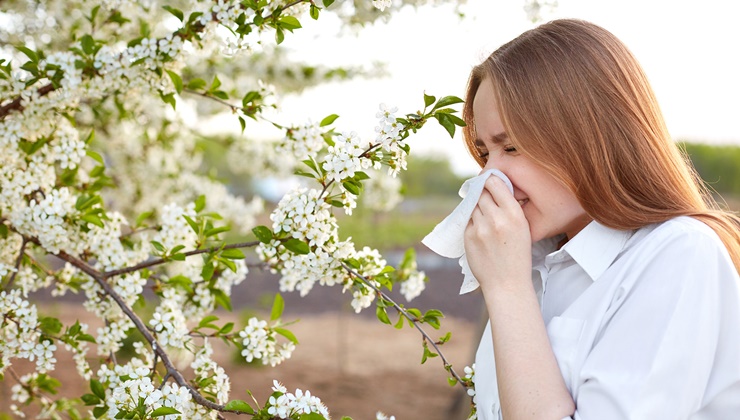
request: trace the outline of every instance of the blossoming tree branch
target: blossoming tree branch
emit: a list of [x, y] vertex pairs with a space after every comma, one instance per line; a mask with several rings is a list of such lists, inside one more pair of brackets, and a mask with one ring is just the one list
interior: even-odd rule
[[[317, 122], [289, 123], [266, 113], [275, 109], [274, 90], [256, 69], [276, 68], [267, 58], [287, 36], [298, 36], [301, 19], [318, 19], [324, 12], [334, 12], [344, 19], [375, 20], [383, 9], [403, 6], [387, 1], [332, 5], [333, 0], [173, 1], [163, 5], [153, 1], [109, 0], [98, 2], [49, 0], [40, 2], [4, 1], [3, 57], [0, 61], [0, 260], [0, 377], [14, 382], [12, 411], [19, 416], [34, 405], [39, 416], [57, 418], [221, 418], [224, 412], [250, 415], [256, 419], [329, 419], [329, 410], [309, 391], [291, 391], [275, 381], [268, 401], [246, 401], [246, 396], [231, 397], [228, 373], [214, 361], [210, 340], [218, 339], [237, 347], [245, 359], [275, 366], [291, 356], [298, 341], [282, 318], [284, 301], [277, 293], [269, 319], [250, 318], [244, 327], [222, 322], [213, 313], [217, 307], [231, 308], [230, 291], [244, 280], [252, 264], [280, 273], [279, 291], [306, 294], [316, 285], [340, 287], [351, 294], [351, 306], [358, 312], [375, 304], [378, 320], [401, 328], [406, 322], [422, 334], [423, 359], [440, 356], [453, 384], [472, 385], [472, 370], [461, 378], [439, 349], [451, 336], [434, 339], [421, 325], [440, 328], [441, 311], [406, 308], [386, 293], [397, 286], [408, 301], [422, 292], [427, 277], [417, 270], [412, 251], [396, 268], [389, 266], [378, 251], [339, 239], [336, 212], [351, 215], [359, 197], [398, 191], [397, 174], [406, 168], [409, 151], [406, 139], [434, 119], [452, 135], [463, 123], [452, 106], [462, 101], [458, 98], [424, 95], [422, 111], [399, 114], [397, 109], [380, 105], [374, 139], [334, 129], [335, 114]], [[204, 157], [197, 140], [205, 137], [177, 111], [187, 104], [204, 114], [231, 111], [243, 134], [225, 142], [229, 163], [243, 171], [291, 173], [305, 177], [306, 185], [287, 193], [270, 213], [270, 226], [257, 226], [256, 217], [266, 209], [260, 199], [244, 200], [202, 170]], [[28, 294], [48, 288], [55, 297], [71, 292], [85, 294], [84, 308], [102, 322], [94, 332], [82, 321], [69, 325], [39, 310]], [[54, 397], [61, 384], [54, 376], [55, 356], [62, 346], [72, 354], [81, 379], [89, 383], [89, 392], [74, 399]], [[249, 139], [252, 121], [267, 121], [284, 133], [279, 141]], [[116, 359], [124, 341], [135, 330], [143, 339], [134, 343], [135, 356], [124, 362]], [[336, 71], [314, 67], [305, 85], [331, 79]], [[21, 376], [13, 369], [16, 358], [35, 363], [35, 371]], [[242, 234], [246, 242], [226, 243], [227, 232]], [[189, 377], [179, 367], [184, 354], [190, 354]], [[262, 66], [242, 68], [234, 57], [254, 63], [267, 60]]]

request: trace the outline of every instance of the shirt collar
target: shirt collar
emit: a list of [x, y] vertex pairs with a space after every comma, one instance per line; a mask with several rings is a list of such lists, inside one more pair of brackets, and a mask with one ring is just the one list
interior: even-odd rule
[[634, 232], [630, 230], [618, 230], [610, 228], [600, 224], [596, 221], [592, 221], [562, 247], [560, 251], [567, 252], [579, 266], [580, 265], [593, 281], [598, 279], [614, 261], [620, 253]]

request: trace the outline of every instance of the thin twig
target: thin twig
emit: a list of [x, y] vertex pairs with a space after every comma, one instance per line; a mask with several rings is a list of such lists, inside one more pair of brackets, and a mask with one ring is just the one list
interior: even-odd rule
[[412, 316], [402, 307], [366, 278], [355, 271], [345, 263], [341, 262], [342, 266], [351, 274], [358, 278], [366, 285], [374, 290], [382, 296], [382, 298], [390, 302], [399, 313], [412, 322], [415, 327], [422, 335], [425, 340], [432, 345], [440, 357], [446, 370], [465, 388], [467, 389], [465, 383], [455, 371], [438, 346], [435, 340], [433, 340], [419, 324], [417, 318]]
[[[104, 279], [119, 275], [130, 273], [146, 268], [162, 264], [171, 261], [166, 258], [158, 258], [141, 263], [134, 266], [124, 268], [116, 270], [112, 270], [101, 274]], [[186, 257], [204, 253], [215, 252], [221, 250], [239, 248], [253, 247], [258, 245], [261, 241], [251, 241], [253, 242], [248, 242], [232, 244], [221, 247], [213, 247], [195, 250], [183, 253]]]

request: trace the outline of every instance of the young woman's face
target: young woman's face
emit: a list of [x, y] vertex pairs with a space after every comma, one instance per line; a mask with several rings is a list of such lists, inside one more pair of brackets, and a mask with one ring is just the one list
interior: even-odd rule
[[473, 102], [473, 113], [479, 153], [487, 161], [483, 171], [494, 168], [503, 172], [512, 182], [515, 197], [520, 204], [524, 214], [529, 223], [531, 237], [533, 242], [565, 233], [569, 240], [592, 220], [586, 213], [574, 195], [554, 177], [548, 173], [534, 161], [518, 153], [509, 140], [501, 119], [493, 92], [492, 82], [484, 78], [478, 89]]

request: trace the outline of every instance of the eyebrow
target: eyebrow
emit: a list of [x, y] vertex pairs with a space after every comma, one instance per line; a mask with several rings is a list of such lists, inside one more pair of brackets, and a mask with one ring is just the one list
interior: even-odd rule
[[[504, 142], [508, 140], [509, 138], [507, 133], [506, 132], [502, 132], [495, 135], [491, 136], [492, 142], [495, 144], [499, 144]], [[485, 143], [480, 138], [476, 138], [475, 142], [474, 143], [476, 147], [485, 147]]]

